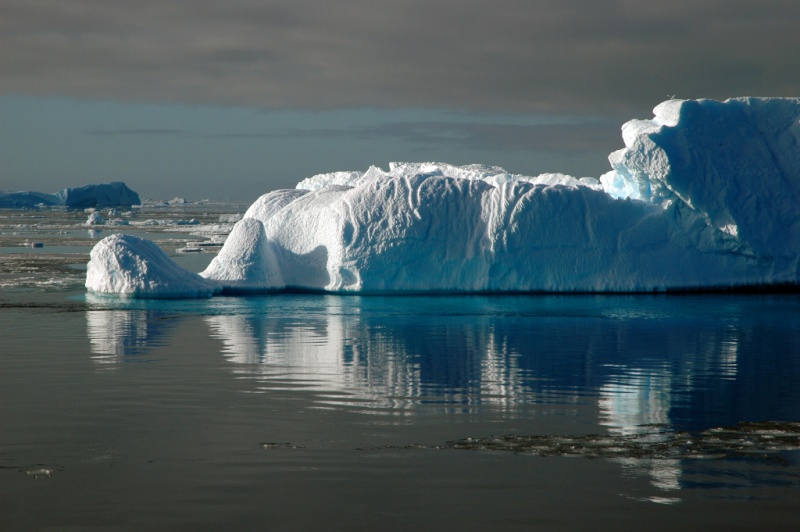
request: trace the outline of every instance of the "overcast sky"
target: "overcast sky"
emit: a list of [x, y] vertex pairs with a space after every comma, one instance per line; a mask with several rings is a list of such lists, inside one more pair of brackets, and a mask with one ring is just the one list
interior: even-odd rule
[[0, 5], [0, 188], [50, 191], [67, 186], [122, 179], [145, 196], [205, 196], [247, 199], [277, 187], [290, 186], [311, 173], [382, 166], [393, 160], [438, 160], [460, 164], [479, 162], [530, 174], [551, 171], [597, 176], [608, 169], [607, 153], [622, 146], [618, 128], [626, 118], [650, 118], [652, 108], [667, 97], [800, 96], [800, 3], [796, 0], [572, 0], [284, 0], [1, 0]]

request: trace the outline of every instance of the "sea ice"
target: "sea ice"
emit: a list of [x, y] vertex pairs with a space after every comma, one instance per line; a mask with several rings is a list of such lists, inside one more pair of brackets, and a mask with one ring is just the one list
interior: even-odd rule
[[[219, 254], [200, 275], [221, 290], [250, 292], [293, 288], [339, 292], [446, 291], [652, 291], [798, 283], [800, 245], [800, 99], [740, 98], [723, 102], [670, 100], [655, 107], [653, 120], [632, 120], [622, 127], [625, 148], [609, 155], [612, 170], [599, 179], [550, 174], [531, 176], [513, 175], [498, 167], [478, 165], [456, 166], [440, 163], [391, 163], [388, 172], [373, 166], [365, 172], [340, 172], [317, 175], [299, 182], [296, 189], [273, 191], [257, 199], [236, 225]], [[93, 291], [114, 292], [116, 288], [96, 282], [105, 265], [91, 263], [86, 286]], [[127, 290], [141, 297], [158, 295], [158, 290]], [[116, 242], [105, 245], [108, 258], [118, 254]], [[128, 243], [124, 253], [136, 253], [135, 245]]]

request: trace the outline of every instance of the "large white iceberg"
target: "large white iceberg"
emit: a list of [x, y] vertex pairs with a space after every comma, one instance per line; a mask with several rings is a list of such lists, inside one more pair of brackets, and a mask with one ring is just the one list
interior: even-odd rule
[[[226, 292], [252, 292], [289, 289], [321, 290], [336, 292], [451, 291], [634, 292], [797, 284], [800, 248], [800, 99], [740, 98], [723, 102], [670, 100], [656, 107], [654, 120], [634, 120], [622, 126], [625, 148], [609, 155], [613, 170], [597, 179], [548, 174], [534, 177], [511, 174], [501, 168], [481, 165], [455, 166], [439, 163], [393, 163], [387, 172], [374, 166], [365, 172], [340, 172], [315, 176], [299, 183], [297, 189], [273, 191], [259, 198], [237, 223], [220, 253], [200, 275]], [[101, 286], [87, 277], [87, 288], [99, 292], [114, 292], [106, 285]], [[153, 292], [126, 292], [145, 297]]]

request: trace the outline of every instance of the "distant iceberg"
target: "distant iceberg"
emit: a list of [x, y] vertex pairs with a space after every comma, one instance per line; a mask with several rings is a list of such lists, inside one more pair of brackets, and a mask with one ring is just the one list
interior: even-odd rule
[[[236, 225], [219, 254], [200, 276], [225, 292], [248, 292], [299, 289], [349, 293], [517, 291], [526, 292], [645, 292], [798, 284], [800, 249], [800, 99], [740, 98], [720, 102], [709, 100], [669, 100], [655, 107], [653, 120], [632, 120], [622, 127], [625, 148], [609, 155], [612, 170], [597, 179], [548, 174], [533, 177], [507, 173], [503, 168], [479, 165], [456, 166], [439, 163], [392, 163], [387, 172], [374, 166], [365, 172], [340, 172], [315, 176], [301, 181], [296, 189], [273, 191], [257, 199]], [[87, 289], [97, 292], [119, 292], [87, 276]], [[127, 295], [158, 298], [159, 293], [125, 289]], [[113, 245], [101, 243], [109, 254], [117, 253]], [[105, 266], [90, 263], [95, 272]]]
[[128, 207], [141, 204], [140, 196], [123, 182], [114, 182], [106, 184], [95, 184], [72, 188], [66, 188], [52, 194], [24, 191], [20, 192], [0, 191], [0, 208], [32, 208], [40, 205], [49, 206], [64, 206], [72, 208]]

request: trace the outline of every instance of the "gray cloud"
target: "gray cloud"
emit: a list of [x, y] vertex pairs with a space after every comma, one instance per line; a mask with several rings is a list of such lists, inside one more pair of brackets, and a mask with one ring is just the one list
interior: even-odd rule
[[[4, 0], [0, 6], [0, 92], [138, 101], [254, 106], [263, 108], [327, 109], [341, 107], [440, 107], [491, 111], [592, 113], [598, 115], [637, 116], [668, 96], [725, 98], [740, 95], [796, 95], [800, 82], [797, 28], [800, 23], [800, 2], [789, 0], [699, 0], [695, 2], [665, 2], [661, 0], [320, 0], [230, 0], [223, 2], [196, 0]], [[474, 131], [473, 138], [492, 136]]]

